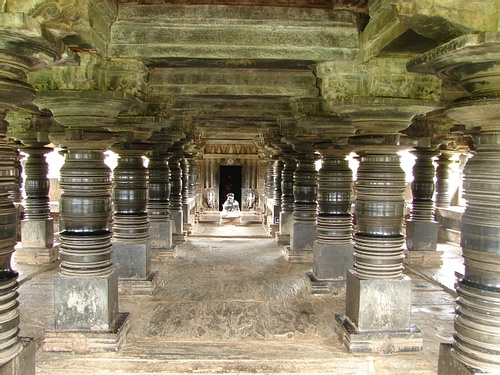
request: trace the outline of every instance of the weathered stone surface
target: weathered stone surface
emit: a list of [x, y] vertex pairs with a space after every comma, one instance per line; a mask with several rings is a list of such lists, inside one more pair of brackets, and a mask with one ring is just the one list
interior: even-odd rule
[[149, 233], [151, 248], [154, 249], [169, 249], [172, 245], [172, 223], [170, 219], [163, 221], [150, 221], [149, 226]]
[[107, 331], [112, 329], [118, 317], [118, 275], [116, 271], [112, 271], [110, 275], [95, 277], [91, 276], [87, 277], [66, 277], [60, 276], [54, 278], [54, 293], [55, 327], [56, 330], [68, 330]]
[[53, 247], [54, 237], [53, 220], [51, 218], [44, 220], [24, 220], [21, 222], [22, 240], [22, 244], [23, 248], [49, 248]]
[[151, 271], [151, 246], [149, 240], [145, 241], [137, 242], [113, 242], [113, 248], [112, 259], [117, 271], [119, 279], [146, 279], [149, 275]]
[[353, 258], [354, 247], [352, 243], [344, 244], [322, 243], [314, 240], [313, 249], [313, 271], [316, 278], [320, 280], [338, 280], [346, 278], [346, 274], [348, 269], [352, 268], [354, 259]]
[[436, 222], [412, 221], [408, 221], [406, 225], [406, 242], [408, 250], [412, 251], [413, 250], [429, 251], [436, 250], [438, 235], [439, 224]]
[[23, 347], [22, 351], [16, 356], [9, 361], [0, 365], [0, 375], [35, 375], [35, 369], [36, 347], [35, 343], [32, 338], [21, 338], [20, 339]]

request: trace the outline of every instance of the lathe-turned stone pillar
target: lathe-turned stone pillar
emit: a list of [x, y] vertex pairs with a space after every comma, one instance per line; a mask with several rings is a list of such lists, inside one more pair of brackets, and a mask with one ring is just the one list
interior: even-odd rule
[[170, 193], [171, 189], [170, 184], [170, 169], [168, 163], [169, 154], [156, 148], [150, 156], [148, 168], [149, 172], [148, 191], [148, 200], [147, 209], [149, 217], [149, 234], [152, 249], [164, 253], [167, 251], [172, 253], [172, 225], [170, 217]]
[[120, 292], [128, 294], [153, 294], [154, 285], [154, 278], [157, 272], [151, 273], [151, 248], [149, 236], [149, 223], [147, 210], [148, 196], [148, 171], [144, 164], [143, 156], [146, 152], [144, 144], [137, 144], [131, 143], [112, 149], [119, 155], [118, 163], [113, 172], [113, 181], [112, 196], [114, 209], [113, 218], [113, 261], [116, 265], [119, 279]]
[[433, 148], [423, 147], [417, 147], [411, 153], [416, 157], [413, 169], [413, 175], [414, 179], [411, 184], [411, 189], [413, 198], [410, 214], [410, 218], [406, 224], [406, 245], [407, 249], [405, 263], [410, 264], [417, 264], [427, 266], [439, 266], [442, 264], [441, 257], [442, 252], [437, 252], [438, 232], [439, 228], [438, 224], [435, 220], [435, 206], [434, 201], [435, 181], [435, 168], [432, 160], [440, 153]]
[[439, 208], [448, 208], [450, 205], [450, 180], [452, 172], [451, 166], [454, 162], [451, 158], [457, 153], [454, 151], [442, 150], [436, 160], [437, 165], [436, 170], [435, 205]]
[[406, 148], [400, 145], [400, 136], [398, 132], [408, 127], [413, 116], [425, 113], [432, 109], [432, 103], [409, 99], [381, 98], [358, 98], [347, 105], [339, 108], [340, 112], [351, 117], [353, 126], [358, 130], [359, 135], [350, 138], [349, 142], [360, 156], [360, 163], [355, 184], [355, 208], [357, 229], [354, 235], [354, 267], [347, 272], [346, 285], [346, 315], [336, 315], [336, 329], [343, 342], [351, 352], [372, 352], [385, 353], [422, 350], [423, 344], [422, 334], [411, 322], [411, 298], [412, 290], [411, 279], [403, 273], [403, 247], [405, 240], [403, 225], [405, 210], [405, 174], [400, 165], [399, 151]]
[[50, 202], [49, 195], [50, 183], [48, 177], [48, 164], [44, 156], [53, 150], [40, 145], [39, 147], [34, 146], [24, 147], [21, 150], [28, 155], [24, 168], [26, 176], [24, 187], [26, 195], [24, 212], [25, 216], [21, 223], [21, 247], [18, 247], [17, 261], [37, 264], [50, 263], [57, 260], [57, 255], [58, 247], [54, 245], [54, 226], [52, 217], [50, 215]]
[[[19, 327], [18, 290], [19, 285], [17, 281], [18, 273], [11, 268], [11, 259], [17, 239], [18, 214], [15, 206], [9, 196], [9, 192], [14, 186], [17, 172], [15, 168], [16, 154], [12, 148], [7, 144], [5, 135], [7, 131], [8, 123], [4, 119], [4, 113], [0, 113], [0, 202], [0, 218], [2, 226], [0, 233], [0, 274], [1, 278], [0, 285], [0, 290], [2, 297], [0, 301], [0, 374], [14, 374], [18, 371], [8, 372], [9, 368], [20, 369], [26, 369], [30, 375], [35, 373], [35, 349], [30, 347], [23, 348], [29, 341], [23, 343], [19, 336]], [[28, 363], [21, 363], [24, 359]], [[2, 84], [0, 79], [0, 89]]]
[[183, 187], [182, 182], [182, 171], [180, 162], [184, 154], [183, 148], [186, 141], [181, 140], [176, 142], [169, 149], [173, 154], [169, 160], [169, 165], [171, 173], [171, 181], [170, 206], [172, 225], [172, 236], [174, 245], [184, 242], [186, 239], [186, 235], [183, 224], [183, 212], [182, 191]]
[[473, 135], [476, 154], [467, 161], [464, 170], [464, 197], [467, 203], [461, 222], [461, 243], [465, 268], [464, 275], [458, 280], [456, 287], [458, 296], [454, 326], [453, 344], [441, 344], [438, 371], [438, 375], [496, 374], [500, 372], [500, 209], [498, 203], [500, 196], [500, 86], [500, 32], [487, 33], [462, 36], [410, 62], [407, 68], [417, 72], [435, 74], [444, 79], [450, 79], [460, 84], [471, 95], [454, 101], [445, 109], [447, 116], [469, 128]]
[[40, 27], [35, 20], [23, 13], [11, 13], [1, 12], [0, 39], [0, 218], [1, 222], [0, 243], [0, 375], [13, 375], [18, 374], [35, 375], [35, 345], [31, 338], [19, 338], [18, 281], [18, 273], [11, 268], [11, 259], [17, 239], [18, 212], [9, 196], [9, 191], [14, 190], [18, 171], [15, 166], [17, 156], [13, 149], [6, 142], [8, 123], [5, 119], [7, 113], [32, 102], [35, 97], [35, 91], [31, 85], [27, 83], [27, 74], [31, 71], [39, 69], [46, 64], [60, 61], [64, 52], [71, 54], [58, 39], [47, 30]]
[[[117, 140], [111, 133], [94, 133], [75, 129], [60, 133], [50, 133], [51, 140], [56, 144], [66, 148], [65, 161], [60, 173], [60, 185], [63, 191], [60, 200], [61, 231], [60, 236], [60, 273], [54, 279], [55, 332], [47, 332], [45, 343], [45, 350], [74, 351], [116, 350], [121, 344], [128, 327], [125, 323], [127, 314], [120, 314], [118, 307], [118, 274], [112, 262], [112, 233], [109, 226], [112, 208], [111, 195], [111, 171], [104, 161], [104, 150]], [[106, 340], [109, 345], [102, 345], [102, 340]]]
[[[183, 158], [180, 160], [180, 164], [182, 172], [182, 197], [183, 219], [183, 228], [187, 233], [191, 234], [194, 228], [196, 209], [196, 191], [197, 187], [196, 176], [196, 162], [192, 153], [185, 153]], [[187, 144], [185, 148], [190, 147]]]
[[281, 190], [282, 194], [281, 199], [281, 210], [279, 214], [279, 231], [276, 236], [279, 244], [285, 246], [290, 244], [290, 235], [293, 222], [293, 206], [294, 198], [293, 194], [294, 176], [297, 164], [293, 154], [293, 150], [290, 149], [289, 152], [284, 152], [283, 159], [284, 164], [283, 166], [281, 178]]
[[323, 159], [322, 166], [318, 173], [318, 202], [317, 235], [313, 248], [313, 270], [308, 275], [311, 282], [312, 292], [316, 294], [329, 293], [335, 288], [332, 292], [337, 293], [344, 288], [347, 270], [353, 266], [352, 218], [351, 212], [352, 198], [352, 171], [346, 158], [348, 151], [341, 149], [336, 149], [330, 144], [322, 144], [317, 147]]
[[66, 149], [65, 162], [61, 170], [60, 185], [63, 191], [60, 200], [60, 273], [54, 280], [55, 331], [45, 333], [44, 349], [58, 351], [116, 351], [122, 344], [128, 329], [128, 314], [118, 312], [118, 274], [112, 262], [112, 234], [109, 223], [112, 211], [111, 190], [111, 171], [104, 162], [105, 156], [103, 152], [118, 141], [118, 136], [101, 129], [111, 127], [116, 121], [119, 113], [129, 110], [133, 103], [133, 98], [118, 92], [69, 92], [40, 92], [36, 100], [37, 106], [51, 109], [55, 121], [65, 127], [65, 132], [50, 133], [49, 138], [54, 144]]
[[317, 172], [315, 168], [315, 163], [317, 156], [312, 147], [302, 146], [295, 147], [298, 154], [296, 155], [297, 167], [294, 173], [294, 181], [293, 192], [294, 196], [293, 213], [293, 220], [290, 237], [290, 246], [285, 246], [285, 255], [288, 260], [294, 262], [311, 262], [313, 257], [313, 245], [316, 238], [317, 195]]

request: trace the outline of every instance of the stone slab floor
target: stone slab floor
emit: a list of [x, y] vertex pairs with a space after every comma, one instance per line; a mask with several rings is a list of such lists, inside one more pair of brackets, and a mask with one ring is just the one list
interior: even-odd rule
[[274, 374], [427, 375], [436, 374], [439, 343], [451, 341], [454, 302], [453, 286], [454, 272], [461, 268], [460, 248], [449, 245], [439, 245], [445, 252], [443, 268], [407, 270], [413, 281], [413, 323], [424, 332], [424, 351], [389, 355], [351, 354], [343, 347], [334, 332], [334, 314], [345, 313], [345, 296], [312, 296], [304, 274], [312, 267], [307, 264], [289, 264], [284, 258], [280, 247], [265, 232], [256, 215], [246, 214], [241, 225], [220, 225], [216, 214], [204, 214], [187, 242], [178, 246], [175, 256], [164, 261], [153, 261], [153, 268], [159, 272], [157, 289], [153, 296], [120, 297], [120, 311], [129, 312], [131, 325], [126, 342], [119, 352], [87, 355], [43, 351], [44, 331], [53, 328], [52, 277], [58, 273], [57, 264], [46, 266], [13, 265], [20, 273], [21, 335], [35, 338], [38, 348], [37, 375], [128, 374], [178, 374], [182, 373], [217, 374]]

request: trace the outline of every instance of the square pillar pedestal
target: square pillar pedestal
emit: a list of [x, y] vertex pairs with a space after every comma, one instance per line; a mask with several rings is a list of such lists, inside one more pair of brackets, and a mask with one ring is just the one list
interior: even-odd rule
[[310, 223], [298, 222], [294, 221], [292, 225], [290, 236], [290, 245], [285, 247], [285, 256], [288, 261], [293, 262], [313, 262], [313, 245], [316, 238], [316, 222]]
[[172, 234], [172, 240], [174, 245], [177, 244], [185, 242], [186, 238], [186, 233], [184, 232], [183, 219], [183, 212], [181, 211], [174, 211], [176, 212], [171, 212]]
[[347, 270], [353, 267], [353, 259], [354, 245], [351, 243], [342, 244], [322, 243], [314, 240], [313, 251], [313, 271], [307, 274], [310, 283], [311, 293], [316, 294], [332, 294], [337, 295], [345, 290], [345, 283]]
[[421, 221], [408, 221], [406, 225], [406, 240], [405, 263], [409, 265], [428, 266], [426, 267], [438, 266], [442, 266], [442, 251], [437, 251], [438, 234], [439, 230], [439, 225], [437, 222]]
[[411, 303], [411, 279], [406, 276], [401, 280], [383, 279], [361, 279], [354, 274], [353, 270], [348, 270], [346, 281], [346, 315], [336, 315], [336, 324], [335, 328], [345, 346], [352, 352], [381, 353], [385, 354], [421, 350], [423, 346], [423, 339], [421, 331], [410, 323]]
[[44, 343], [44, 351], [65, 351], [81, 353], [117, 351], [124, 341], [128, 327], [128, 313], [118, 313], [118, 276], [115, 269], [110, 274], [103, 276], [78, 276], [74, 277], [58, 276], [54, 278], [55, 331], [47, 331]]
[[293, 221], [292, 213], [284, 212], [280, 212], [279, 221], [279, 228], [276, 234], [277, 241], [279, 245], [286, 246], [290, 245], [290, 237], [291, 229]]
[[158, 256], [159, 260], [160, 259], [173, 256], [174, 250], [172, 239], [172, 224], [171, 220], [166, 220], [162, 221], [149, 221], [149, 235], [152, 253]]
[[36, 365], [36, 347], [35, 343], [32, 338], [26, 338], [20, 337], [20, 340], [23, 347], [22, 351], [13, 358], [7, 362], [0, 365], [0, 375], [35, 375]]
[[56, 261], [58, 257], [58, 246], [54, 246], [54, 227], [52, 218], [41, 220], [21, 220], [21, 244], [16, 247], [16, 261], [20, 263], [37, 264], [48, 264]]
[[157, 272], [151, 272], [151, 248], [150, 241], [142, 242], [117, 242], [113, 243], [113, 253], [112, 258], [116, 268], [119, 280], [119, 290], [120, 294], [133, 295], [152, 295], [156, 286], [156, 281]]

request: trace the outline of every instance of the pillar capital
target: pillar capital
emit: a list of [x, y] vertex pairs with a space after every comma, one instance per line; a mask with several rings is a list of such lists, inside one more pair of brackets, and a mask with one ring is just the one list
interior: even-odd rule
[[68, 129], [63, 132], [54, 132], [49, 134], [49, 138], [51, 142], [60, 147], [72, 150], [99, 150], [101, 151], [109, 149], [112, 145], [118, 141], [118, 135], [110, 132], [96, 130], [96, 131], [91, 130], [73, 129]]

